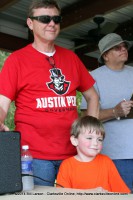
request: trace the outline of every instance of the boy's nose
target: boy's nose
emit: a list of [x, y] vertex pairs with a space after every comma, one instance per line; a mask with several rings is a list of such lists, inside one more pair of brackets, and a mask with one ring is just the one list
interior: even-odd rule
[[93, 143], [94, 145], [98, 145], [98, 140], [96, 139], [94, 139]]

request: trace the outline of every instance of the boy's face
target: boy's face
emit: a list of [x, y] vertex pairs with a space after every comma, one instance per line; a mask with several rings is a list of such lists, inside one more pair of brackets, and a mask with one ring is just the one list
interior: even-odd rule
[[98, 153], [100, 153], [101, 149], [102, 149], [103, 137], [101, 134], [101, 132], [97, 133], [96, 132], [95, 130], [85, 130], [83, 129], [82, 133], [79, 134], [78, 138], [74, 138], [76, 139], [76, 144], [77, 142], [76, 146], [78, 154], [78, 157], [82, 159], [81, 160], [85, 161], [89, 161], [93, 160]]

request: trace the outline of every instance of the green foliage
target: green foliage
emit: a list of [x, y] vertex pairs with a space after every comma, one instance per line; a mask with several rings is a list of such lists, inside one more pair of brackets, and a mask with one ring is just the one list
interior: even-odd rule
[[76, 98], [77, 103], [77, 107], [79, 116], [81, 115], [80, 104], [81, 106], [82, 93], [78, 91], [77, 92], [77, 96], [76, 94], [77, 100]]
[[2, 67], [4, 62], [8, 56], [10, 54], [8, 52], [0, 51], [0, 70]]
[[[5, 121], [5, 123], [9, 128], [10, 130], [14, 130], [15, 125], [14, 124], [14, 117], [15, 107], [14, 102], [12, 102], [10, 108], [8, 112], [7, 117]], [[4, 62], [9, 55], [9, 53], [8, 52], [0, 51], [0, 71], [2, 67]]]
[[14, 130], [15, 127], [14, 122], [14, 116], [15, 110], [15, 106], [14, 102], [12, 102], [8, 112], [7, 117], [5, 121], [5, 123], [9, 128], [10, 130]]

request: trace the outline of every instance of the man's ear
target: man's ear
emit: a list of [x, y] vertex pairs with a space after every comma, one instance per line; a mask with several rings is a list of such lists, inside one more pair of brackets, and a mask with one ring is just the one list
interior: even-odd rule
[[70, 140], [73, 146], [76, 146], [74, 147], [78, 146], [78, 140], [79, 139], [75, 138], [76, 137], [72, 135], [70, 138]]
[[30, 30], [33, 30], [33, 23], [31, 19], [29, 18], [27, 18], [27, 24]]
[[108, 61], [108, 57], [106, 51], [103, 55], [103, 58], [105, 62]]

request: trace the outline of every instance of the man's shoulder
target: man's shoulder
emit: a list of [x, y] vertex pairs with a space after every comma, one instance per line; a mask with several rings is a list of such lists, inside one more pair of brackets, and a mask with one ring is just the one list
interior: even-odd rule
[[14, 61], [21, 59], [22, 55], [27, 54], [27, 51], [29, 56], [31, 54], [28, 52], [31, 47], [29, 46], [31, 45], [28, 45], [24, 47], [14, 51], [8, 56], [7, 61], [11, 61], [16, 60]]
[[94, 74], [99, 73], [103, 71], [104, 71], [105, 67], [105, 65], [104, 65], [100, 67], [99, 67], [94, 70], [91, 71], [91, 74]]
[[70, 55], [75, 55], [76, 57], [76, 55], [71, 49], [67, 49], [67, 48], [56, 45], [55, 44], [55, 48], [58, 53], [61, 53], [65, 55], [69, 54]]
[[19, 49], [14, 51], [11, 55], [18, 55], [24, 52], [26, 53], [27, 52], [31, 50], [32, 48], [31, 44], [29, 44]]
[[133, 71], [133, 66], [127, 65], [125, 65], [125, 67], [128, 71], [129, 70]]
[[104, 66], [100, 66], [102, 67], [99, 67], [96, 69], [92, 71], [91, 70], [91, 75], [95, 78], [97, 78], [103, 76], [105, 73], [106, 75], [106, 67]]

